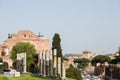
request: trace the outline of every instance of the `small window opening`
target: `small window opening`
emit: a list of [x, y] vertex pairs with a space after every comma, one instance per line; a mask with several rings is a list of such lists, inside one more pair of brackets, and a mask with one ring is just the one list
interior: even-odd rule
[[26, 37], [26, 35], [23, 36]]

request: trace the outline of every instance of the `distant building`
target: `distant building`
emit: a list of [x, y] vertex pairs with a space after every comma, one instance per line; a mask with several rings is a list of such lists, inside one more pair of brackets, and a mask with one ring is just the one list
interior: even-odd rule
[[71, 64], [75, 67], [77, 67], [77, 64], [74, 63], [74, 59], [78, 59], [83, 57], [82, 56], [81, 54], [65, 54], [65, 57], [68, 59], [64, 61], [65, 67], [66, 69], [69, 68], [70, 64]]
[[38, 51], [45, 50], [50, 50], [50, 44], [49, 40], [43, 37], [42, 38], [39, 34], [38, 36], [33, 33], [32, 31], [26, 30], [22, 30], [17, 33], [19, 34], [10, 34], [8, 35], [8, 39], [6, 39], [2, 45], [0, 47], [0, 57], [2, 57], [3, 61], [8, 63], [9, 67], [12, 66], [13, 61], [10, 59], [10, 53], [14, 45], [15, 47], [16, 43], [21, 42], [29, 42], [34, 45], [37, 52], [38, 53], [40, 52]]
[[[97, 55], [95, 54], [91, 55], [93, 54], [88, 50], [84, 50], [82, 54], [66, 54], [65, 56], [68, 60], [64, 62], [67, 70], [67, 67], [68, 69], [71, 63], [74, 67], [77, 67], [78, 64], [74, 63], [74, 59], [81, 59], [82, 58], [91, 59]], [[93, 69], [93, 65], [92, 67], [91, 64], [85, 69], [90, 71], [92, 70], [93, 72], [94, 67]], [[91, 70], [89, 70], [89, 69], [90, 69]]]
[[82, 57], [88, 59], [90, 59], [92, 56], [91, 52], [89, 50], [85, 50], [84, 52], [83, 50], [83, 54]]
[[65, 56], [68, 60], [64, 62], [67, 69], [68, 67], [69, 69], [70, 64], [71, 64], [76, 67], [77, 67], [77, 64], [74, 63], [74, 59], [79, 59], [83, 58], [90, 59], [92, 58], [92, 55], [90, 51], [89, 50], [85, 50], [84, 52], [83, 50], [83, 54], [66, 54]]

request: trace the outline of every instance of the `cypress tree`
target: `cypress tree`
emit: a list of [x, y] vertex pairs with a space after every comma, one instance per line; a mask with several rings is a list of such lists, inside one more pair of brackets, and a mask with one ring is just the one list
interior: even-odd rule
[[55, 33], [54, 37], [53, 38], [52, 46], [52, 50], [57, 49], [57, 57], [61, 57], [62, 60], [62, 52], [61, 45], [61, 41], [60, 37], [58, 33]]
[[[61, 41], [60, 37], [58, 33], [55, 33], [54, 37], [53, 38], [52, 46], [52, 50], [56, 49], [57, 51], [57, 55], [56, 53], [57, 57], [57, 65], [58, 63], [58, 57], [61, 57], [61, 76], [62, 74], [62, 65], [63, 59], [61, 46]], [[58, 73], [58, 65], [57, 66], [57, 73]], [[59, 76], [60, 79], [60, 76], [58, 75], [60, 74], [56, 74]]]

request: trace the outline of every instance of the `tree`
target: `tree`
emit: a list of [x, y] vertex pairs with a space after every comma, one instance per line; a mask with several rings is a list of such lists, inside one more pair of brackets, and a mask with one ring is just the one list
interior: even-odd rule
[[109, 57], [105, 55], [98, 55], [94, 57], [91, 62], [93, 66], [94, 65], [95, 67], [96, 63], [104, 64], [102, 63], [106, 62], [110, 62], [111, 61], [110, 57]]
[[111, 62], [113, 64], [118, 64], [116, 63], [120, 62], [120, 46], [118, 49], [118, 52], [116, 52], [115, 59], [112, 59]]
[[54, 37], [53, 38], [52, 46], [52, 50], [57, 49], [57, 57], [61, 57], [62, 59], [62, 52], [61, 45], [61, 41], [60, 37], [58, 33], [55, 33]]
[[82, 68], [83, 70], [87, 65], [88, 67], [88, 65], [90, 61], [89, 59], [82, 58], [80, 59], [76, 59], [75, 58], [74, 63], [78, 63], [78, 68]]
[[114, 64], [118, 64], [116, 63], [120, 62], [120, 57], [116, 57], [115, 59], [112, 59], [110, 63]]
[[66, 76], [70, 78], [74, 78], [76, 80], [82, 80], [81, 73], [82, 72], [78, 69], [73, 67], [72, 63], [70, 66], [66, 71]]
[[27, 66], [30, 67], [30, 64], [34, 64], [34, 57], [36, 53], [36, 51], [34, 45], [33, 45], [28, 42], [19, 42], [12, 48], [11, 55], [12, 56], [10, 56], [13, 61], [16, 62], [17, 58], [17, 54], [19, 53], [23, 53], [26, 52], [27, 58]]
[[[105, 65], [101, 65], [104, 64], [106, 62], [110, 62], [111, 61], [110, 57], [109, 57], [105, 55], [98, 55], [94, 57], [91, 62], [92, 65], [95, 66], [95, 75], [102, 75], [105, 69]], [[100, 65], [98, 66], [95, 65], [98, 63], [100, 63]]]
[[[53, 38], [52, 46], [52, 50], [56, 49], [57, 51], [57, 58], [59, 57], [61, 57], [61, 63], [62, 61], [63, 63], [63, 58], [61, 46], [61, 41], [60, 37], [58, 33], [55, 33], [54, 37]], [[62, 63], [61, 64], [61, 71], [62, 69]], [[57, 73], [58, 71], [58, 65], [57, 66]], [[58, 63], [58, 59], [57, 59], [57, 63]], [[62, 70], [61, 73], [62, 75]], [[54, 59], [53, 58], [53, 60], [54, 60]], [[59, 74], [58, 73], [58, 75], [59, 75]]]

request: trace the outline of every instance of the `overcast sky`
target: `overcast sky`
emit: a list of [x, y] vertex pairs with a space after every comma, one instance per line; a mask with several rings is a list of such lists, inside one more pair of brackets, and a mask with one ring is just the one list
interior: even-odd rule
[[49, 38], [51, 43], [52, 42], [52, 38], [56, 32], [60, 34], [63, 52], [64, 54], [67, 53], [79, 53], [81, 54], [83, 50], [89, 50], [93, 52], [95, 52], [99, 54], [108, 53], [115, 53], [120, 45], [120, 0], [0, 0], [0, 43], [2, 44], [4, 40], [8, 38], [8, 33], [16, 33], [20, 30], [29, 30], [33, 31], [36, 35], [40, 32], [45, 36], [43, 37]]

